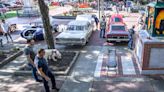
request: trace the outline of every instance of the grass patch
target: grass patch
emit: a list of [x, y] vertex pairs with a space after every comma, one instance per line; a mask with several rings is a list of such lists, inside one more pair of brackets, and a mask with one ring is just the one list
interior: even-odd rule
[[4, 17], [4, 15], [2, 15], [1, 14], [0, 19], [6, 19], [14, 17], [18, 16], [17, 15], [16, 11], [8, 11], [10, 12], [6, 12]]

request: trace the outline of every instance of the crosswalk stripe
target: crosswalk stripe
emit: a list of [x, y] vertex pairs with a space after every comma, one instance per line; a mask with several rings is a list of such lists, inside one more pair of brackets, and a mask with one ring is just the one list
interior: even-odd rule
[[98, 56], [96, 68], [95, 70], [94, 77], [100, 77], [101, 75], [101, 70], [103, 58], [103, 54], [101, 52], [99, 56]]
[[123, 75], [136, 75], [136, 74], [133, 62], [131, 57], [129, 56], [130, 57], [126, 56], [121, 56], [121, 59], [123, 71]]

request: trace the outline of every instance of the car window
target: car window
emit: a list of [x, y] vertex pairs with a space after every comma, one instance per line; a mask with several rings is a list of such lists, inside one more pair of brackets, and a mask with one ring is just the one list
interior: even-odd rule
[[84, 30], [84, 26], [76, 26], [76, 30]]
[[112, 30], [117, 31], [124, 31], [125, 30], [125, 26], [112, 26]]
[[28, 30], [25, 32], [25, 36], [28, 36], [33, 34], [36, 30]]
[[75, 27], [71, 25], [67, 27], [67, 30], [75, 30]]
[[80, 26], [70, 25], [67, 27], [67, 30], [73, 31], [78, 30], [79, 31], [83, 31], [84, 30], [84, 26]]
[[121, 22], [121, 19], [117, 17], [113, 20], [116, 22]]

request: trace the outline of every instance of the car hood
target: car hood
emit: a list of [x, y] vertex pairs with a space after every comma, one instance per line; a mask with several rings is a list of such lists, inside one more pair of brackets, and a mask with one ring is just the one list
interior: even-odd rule
[[73, 38], [71, 39], [80, 39], [85, 38], [86, 34], [86, 32], [84, 31], [77, 31], [79, 32], [75, 31], [77, 32], [71, 31], [68, 32], [68, 31], [65, 32], [63, 32], [59, 34], [56, 38], [60, 38], [69, 39]]

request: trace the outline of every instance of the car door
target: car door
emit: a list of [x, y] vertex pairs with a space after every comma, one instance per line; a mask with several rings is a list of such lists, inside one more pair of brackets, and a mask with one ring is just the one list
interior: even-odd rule
[[88, 41], [92, 33], [92, 25], [89, 23], [87, 24], [85, 29], [87, 30], [87, 39]]

